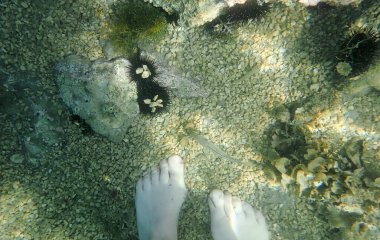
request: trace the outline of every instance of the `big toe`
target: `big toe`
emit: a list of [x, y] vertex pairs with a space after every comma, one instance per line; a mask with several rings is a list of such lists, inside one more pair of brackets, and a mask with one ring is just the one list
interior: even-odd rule
[[169, 181], [172, 183], [176, 184], [181, 187], [185, 187], [184, 178], [184, 163], [182, 159], [182, 158], [177, 155], [172, 155], [174, 156], [169, 157], [167, 161], [168, 163]]

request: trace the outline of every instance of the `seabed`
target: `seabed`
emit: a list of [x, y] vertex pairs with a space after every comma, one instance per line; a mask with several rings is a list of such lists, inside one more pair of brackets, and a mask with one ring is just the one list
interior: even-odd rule
[[[54, 64], [69, 54], [81, 55], [92, 60], [106, 57], [105, 44], [108, 40], [109, 18], [112, 14], [111, 5], [121, 1], [54, 0], [50, 1], [0, 0], [0, 133], [0, 239], [138, 239], [134, 203], [134, 187], [139, 178], [162, 159], [174, 154], [182, 156], [186, 163], [186, 184], [189, 192], [181, 213], [179, 225], [179, 240], [211, 239], [207, 195], [215, 188], [227, 190], [261, 210], [266, 217], [273, 239], [377, 239], [380, 229], [380, 104], [379, 100], [380, 64], [379, 54], [365, 73], [355, 77], [343, 77], [336, 72], [336, 54], [340, 42], [353, 28], [370, 27], [379, 30], [380, 2], [373, 0], [357, 5], [320, 8], [307, 8], [296, 1], [272, 1], [269, 10], [258, 18], [228, 26], [228, 32], [204, 28], [198, 23], [204, 6], [212, 5], [211, 1], [153, 1], [156, 7], [178, 11], [180, 18], [178, 24], [169, 24], [164, 34], [156, 39], [143, 39], [138, 43], [142, 49], [159, 58], [183, 77], [193, 80], [206, 94], [196, 97], [173, 94], [168, 110], [156, 116], [143, 115], [135, 119], [122, 142], [113, 142], [87, 129], [75, 119], [60, 98], [54, 76]], [[303, 135], [302, 150], [296, 146], [294, 152], [281, 154], [273, 138], [284, 135], [272, 129], [279, 122], [298, 129]], [[317, 157], [322, 157], [326, 176], [314, 182], [318, 172], [310, 163]], [[36, 119], [46, 116], [53, 112], [54, 117], [47, 119], [51, 128], [36, 124]], [[284, 164], [287, 160], [294, 161], [296, 155], [297, 163]], [[43, 139], [38, 146], [29, 143], [36, 143], [39, 138]], [[281, 129], [292, 138], [291, 131]], [[321, 191], [316, 187], [324, 184], [325, 188]], [[337, 163], [340, 167], [334, 168], [329, 165]]]

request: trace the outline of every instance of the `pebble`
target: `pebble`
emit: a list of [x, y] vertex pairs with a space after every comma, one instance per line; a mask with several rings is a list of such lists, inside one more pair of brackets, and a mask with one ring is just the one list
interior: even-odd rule
[[24, 8], [28, 8], [29, 7], [28, 3], [24, 2], [21, 2], [21, 6]]
[[21, 164], [24, 160], [24, 156], [22, 154], [16, 153], [17, 154], [13, 154], [10, 158], [10, 161], [16, 164]]

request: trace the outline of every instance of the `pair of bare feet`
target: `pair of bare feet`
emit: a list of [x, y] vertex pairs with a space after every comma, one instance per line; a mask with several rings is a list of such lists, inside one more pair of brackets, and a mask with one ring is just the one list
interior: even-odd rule
[[[180, 209], [186, 197], [187, 191], [184, 181], [184, 164], [182, 160], [179, 156], [172, 156], [167, 159], [161, 161], [159, 168], [153, 169], [142, 178], [138, 182], [136, 186], [136, 197], [135, 201], [136, 207], [138, 231], [140, 240], [177, 240], [177, 228]], [[211, 214], [211, 229], [212, 235], [215, 240], [269, 240], [269, 235], [265, 220], [261, 212], [255, 210], [247, 203], [239, 199], [219, 190], [213, 190], [209, 196], [208, 201]]]

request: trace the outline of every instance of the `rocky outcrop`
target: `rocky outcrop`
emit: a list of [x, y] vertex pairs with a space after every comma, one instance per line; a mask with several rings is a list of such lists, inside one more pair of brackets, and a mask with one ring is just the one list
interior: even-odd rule
[[129, 61], [122, 58], [118, 58], [110, 61], [102, 60], [91, 61], [83, 57], [71, 55], [60, 61], [56, 66], [56, 81], [59, 89], [60, 95], [64, 102], [74, 114], [78, 115], [86, 121], [94, 131], [116, 142], [122, 140], [126, 131], [131, 124], [132, 119], [138, 115], [139, 111], [137, 100], [136, 85], [129, 79], [128, 72]]

